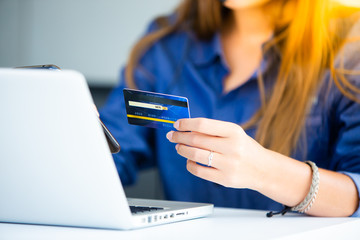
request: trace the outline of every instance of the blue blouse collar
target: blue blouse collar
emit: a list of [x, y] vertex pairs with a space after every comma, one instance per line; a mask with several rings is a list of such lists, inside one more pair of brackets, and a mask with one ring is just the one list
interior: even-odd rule
[[[192, 42], [193, 46], [191, 47], [190, 58], [194, 64], [200, 66], [204, 66], [212, 63], [215, 59], [219, 58], [223, 65], [228, 69], [229, 69], [228, 65], [225, 58], [223, 49], [222, 47], [220, 33], [216, 33], [209, 41], [202, 41], [198, 39], [192, 34]], [[260, 65], [260, 69], [255, 71], [251, 78], [255, 78], [259, 72], [263, 73], [267, 71], [273, 61], [277, 59], [280, 55], [279, 49], [275, 46], [266, 53]], [[261, 46], [264, 48], [265, 44], [273, 39], [273, 37], [266, 42]]]

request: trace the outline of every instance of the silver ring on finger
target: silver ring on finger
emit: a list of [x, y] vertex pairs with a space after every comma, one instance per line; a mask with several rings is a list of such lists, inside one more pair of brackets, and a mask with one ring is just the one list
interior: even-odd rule
[[210, 153], [208, 157], [208, 162], [207, 166], [210, 167], [211, 167], [212, 163], [213, 155], [213, 151], [210, 151]]

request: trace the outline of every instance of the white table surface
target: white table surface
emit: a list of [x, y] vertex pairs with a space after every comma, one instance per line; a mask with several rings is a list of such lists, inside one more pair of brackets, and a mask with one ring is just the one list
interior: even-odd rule
[[0, 223], [0, 240], [11, 239], [105, 239], [166, 239], [170, 240], [175, 239], [195, 239], [202, 240], [215, 239], [219, 240], [228, 239], [272, 239], [270, 238], [282, 239], [360, 239], [360, 218], [324, 218], [312, 217], [295, 214], [288, 214], [284, 216], [277, 216], [270, 218], [265, 217], [266, 211], [247, 210], [223, 208], [214, 208], [214, 214], [209, 217], [164, 225], [129, 231], [125, 231], [94, 229], [63, 227], [18, 224]]

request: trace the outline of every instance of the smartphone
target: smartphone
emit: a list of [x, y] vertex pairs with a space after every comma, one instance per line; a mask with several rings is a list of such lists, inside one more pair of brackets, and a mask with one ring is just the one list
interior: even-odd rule
[[[111, 153], [118, 153], [120, 150], [120, 146], [116, 139], [115, 139], [111, 133], [98, 116], [98, 119], [101, 125], [107, 141], [108, 145], [110, 149]], [[57, 66], [53, 64], [49, 64], [45, 65], [38, 65], [26, 66], [14, 67], [17, 68], [36, 69], [44, 69], [57, 70], [61, 70], [60, 67]]]
[[43, 69], [58, 70], [62, 70], [59, 67], [53, 64], [49, 64], [45, 65], [38, 65], [26, 66], [14, 67], [17, 68], [22, 68], [37, 69]]
[[121, 149], [119, 144], [115, 138], [113, 137], [111, 133], [104, 124], [101, 120], [102, 119], [98, 118], [103, 129], [104, 133], [106, 137], [107, 142], [110, 149], [111, 153], [118, 153], [120, 150]]

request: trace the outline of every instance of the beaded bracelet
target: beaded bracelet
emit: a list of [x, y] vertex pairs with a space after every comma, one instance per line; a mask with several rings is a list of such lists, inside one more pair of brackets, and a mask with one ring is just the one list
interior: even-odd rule
[[291, 211], [297, 211], [301, 213], [306, 213], [312, 206], [315, 201], [317, 195], [319, 190], [320, 177], [319, 173], [318, 168], [314, 162], [310, 161], [304, 161], [311, 167], [312, 171], [312, 181], [309, 192], [303, 201], [297, 205], [293, 207], [291, 207], [285, 206], [283, 210], [279, 212], [272, 212], [267, 213], [266, 217], [271, 217], [278, 214], [284, 215], [286, 212]]

